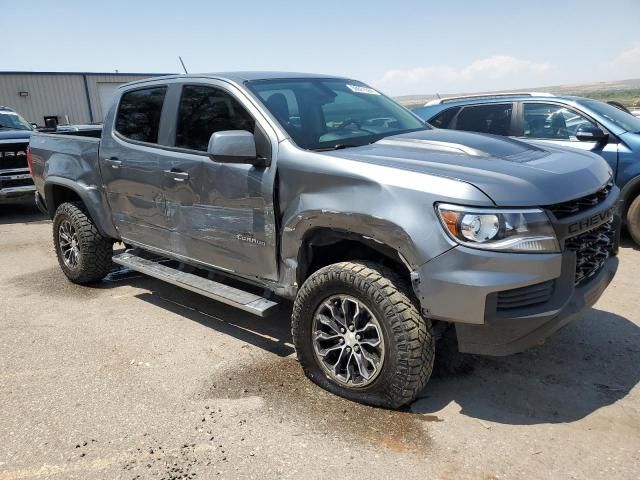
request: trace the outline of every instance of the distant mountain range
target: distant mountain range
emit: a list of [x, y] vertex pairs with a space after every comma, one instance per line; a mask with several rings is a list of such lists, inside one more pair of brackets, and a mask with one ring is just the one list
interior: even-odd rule
[[[616, 100], [630, 107], [640, 107], [640, 78], [616, 81], [598, 82], [550, 86], [507, 90], [517, 92], [545, 92], [560, 95], [573, 95], [582, 96], [604, 100]], [[432, 99], [439, 98], [435, 93], [433, 94], [409, 95], [395, 97], [400, 103], [408, 107], [414, 107], [423, 104]], [[438, 92], [439, 97], [458, 96], [459, 95], [485, 93], [497, 93], [494, 91], [482, 91], [480, 92], [448, 93]]]

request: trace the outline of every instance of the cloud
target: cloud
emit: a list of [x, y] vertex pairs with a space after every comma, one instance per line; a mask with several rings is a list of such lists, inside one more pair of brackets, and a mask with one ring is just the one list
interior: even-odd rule
[[619, 76], [636, 77], [640, 76], [640, 43], [639, 43], [619, 53], [609, 64], [609, 68]]
[[541, 73], [545, 72], [550, 68], [549, 64], [543, 63], [537, 63], [508, 56], [493, 56], [488, 58], [475, 61], [461, 71], [462, 78], [471, 78], [480, 75], [485, 75], [491, 79], [497, 79], [518, 73]]
[[429, 93], [437, 91], [450, 92], [469, 90], [475, 91], [500, 88], [496, 83], [503, 85], [515, 80], [520, 84], [528, 84], [530, 76], [544, 73], [550, 69], [550, 65], [546, 63], [538, 63], [509, 56], [497, 55], [477, 60], [461, 68], [457, 68], [449, 66], [432, 66], [389, 70], [378, 80], [373, 82], [374, 86], [393, 94], [422, 93]]

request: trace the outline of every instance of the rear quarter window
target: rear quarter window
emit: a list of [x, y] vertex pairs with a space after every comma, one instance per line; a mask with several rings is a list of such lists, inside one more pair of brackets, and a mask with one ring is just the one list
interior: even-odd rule
[[125, 93], [121, 98], [116, 119], [115, 130], [123, 136], [129, 139], [142, 142], [153, 143], [157, 143], [162, 109], [164, 101], [166, 95], [167, 87], [153, 87], [149, 88], [136, 90]]
[[510, 128], [513, 106], [512, 102], [507, 104], [491, 104], [467, 106], [463, 108], [457, 118], [456, 125], [456, 130], [462, 130], [506, 136], [510, 134]]
[[460, 107], [454, 107], [446, 110], [438, 114], [428, 121], [429, 124], [437, 128], [449, 128], [452, 121], [455, 116], [460, 109]]

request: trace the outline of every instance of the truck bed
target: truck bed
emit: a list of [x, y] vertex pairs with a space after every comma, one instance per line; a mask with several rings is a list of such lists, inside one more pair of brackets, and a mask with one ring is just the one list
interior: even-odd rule
[[80, 132], [48, 133], [34, 132], [31, 138], [30, 147], [34, 182], [41, 202], [49, 212], [51, 217], [55, 213], [56, 195], [69, 195], [69, 190], [84, 202], [102, 232], [117, 239], [117, 233], [114, 228], [108, 210], [100, 175], [99, 160], [100, 139], [93, 137], [95, 133], [89, 130]]
[[[77, 180], [82, 177], [88, 167], [98, 169], [97, 163], [100, 139], [93, 136], [80, 135], [77, 131], [73, 136], [68, 133], [46, 133], [34, 132], [29, 145], [31, 153], [36, 186], [47, 177], [52, 175], [73, 180]], [[96, 176], [96, 169], [91, 175]]]

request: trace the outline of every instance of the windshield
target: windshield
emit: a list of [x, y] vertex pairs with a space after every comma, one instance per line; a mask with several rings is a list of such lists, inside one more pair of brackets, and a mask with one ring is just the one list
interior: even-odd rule
[[387, 136], [413, 131], [429, 129], [421, 120], [384, 95], [360, 82], [351, 80], [337, 79], [307, 78], [303, 79], [284, 79], [260, 80], [247, 82], [248, 87], [257, 96], [299, 147], [311, 150], [343, 148], [368, 144]]
[[586, 106], [595, 112], [601, 115], [623, 130], [636, 133], [640, 133], [640, 119], [614, 106], [601, 102], [593, 100], [589, 100], [581, 102]]
[[0, 129], [5, 130], [32, 130], [31, 125], [27, 122], [15, 112], [7, 111], [0, 111]]

